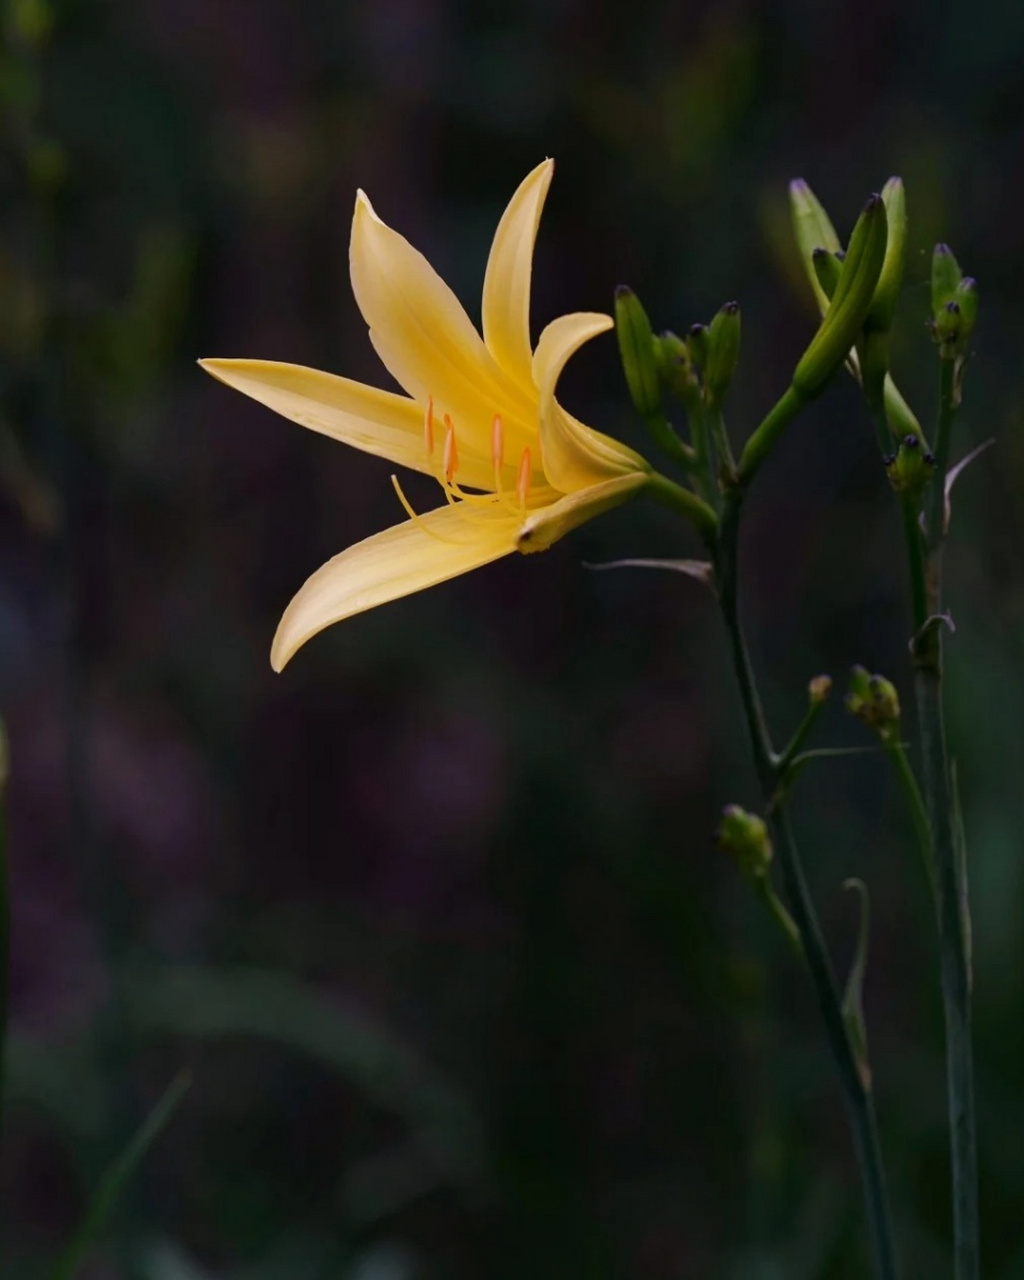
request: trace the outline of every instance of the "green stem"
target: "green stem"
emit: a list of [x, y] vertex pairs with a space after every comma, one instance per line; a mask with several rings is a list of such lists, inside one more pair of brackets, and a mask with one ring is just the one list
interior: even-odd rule
[[918, 842], [925, 864], [930, 886], [934, 893], [937, 884], [932, 842], [927, 809], [916, 777], [910, 765], [903, 743], [899, 741], [886, 743], [886, 750], [893, 763], [911, 813]]
[[[942, 626], [930, 625], [918, 629], [914, 639], [915, 689], [922, 744], [925, 799], [932, 839], [935, 870], [935, 898], [946, 1036], [956, 1280], [978, 1280], [980, 1268], [973, 1058], [971, 1040], [971, 980], [968, 944], [969, 907], [958, 852], [942, 699]], [[939, 408], [935, 452], [936, 464], [926, 510], [927, 566], [927, 617], [939, 615], [942, 605], [942, 547], [945, 534], [945, 484], [951, 433], [958, 398], [956, 361], [941, 359]]]
[[770, 452], [784, 430], [806, 404], [806, 398], [791, 385], [748, 440], [741, 454], [738, 471], [738, 479], [741, 484], [748, 483]]
[[876, 1274], [880, 1280], [897, 1280], [898, 1272], [873, 1097], [863, 1081], [843, 1014], [842, 1003], [819, 922], [790, 825], [786, 804], [778, 788], [782, 781], [778, 759], [773, 750], [739, 614], [738, 599], [738, 534], [742, 490], [734, 490], [727, 497], [716, 549], [716, 568], [723, 619], [728, 633], [756, 769], [765, 800], [789, 906], [812, 982], [847, 1106], [862, 1182], [874, 1253]]
[[718, 518], [712, 507], [694, 493], [657, 472], [652, 472], [647, 481], [650, 492], [656, 499], [685, 516], [698, 530], [706, 542], [710, 543], [714, 540], [718, 526]]

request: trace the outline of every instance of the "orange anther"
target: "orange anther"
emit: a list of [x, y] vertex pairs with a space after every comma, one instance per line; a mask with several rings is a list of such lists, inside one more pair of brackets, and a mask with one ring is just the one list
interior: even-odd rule
[[530, 487], [532, 476], [532, 462], [530, 448], [525, 448], [522, 455], [518, 472], [516, 486], [516, 494], [518, 502], [521, 507], [525, 506], [527, 495]]
[[432, 396], [428, 395], [424, 423], [424, 435], [426, 448], [429, 456], [432, 456], [434, 451], [434, 416]]
[[445, 415], [444, 421], [447, 429], [445, 439], [443, 457], [444, 472], [447, 482], [451, 482], [458, 469], [459, 463], [457, 445], [454, 428], [448, 415]]
[[504, 438], [503, 423], [500, 414], [495, 414], [492, 423], [492, 437], [491, 435], [493, 465], [497, 470], [501, 469], [504, 463]]

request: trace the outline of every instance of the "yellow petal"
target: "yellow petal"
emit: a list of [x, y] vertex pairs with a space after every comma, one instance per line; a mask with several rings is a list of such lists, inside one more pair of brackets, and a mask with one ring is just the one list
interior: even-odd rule
[[271, 652], [271, 665], [279, 672], [305, 642], [328, 626], [363, 611], [442, 582], [515, 551], [520, 517], [503, 513], [486, 516], [446, 506], [366, 539], [329, 560], [308, 579], [288, 606], [277, 629]]
[[518, 451], [535, 441], [537, 429], [536, 399], [498, 366], [455, 296], [420, 253], [378, 218], [364, 193], [357, 196], [350, 247], [351, 278], [356, 300], [370, 329], [371, 340], [387, 369], [413, 398], [424, 404], [431, 395], [440, 419], [446, 412], [453, 418], [461, 447], [464, 440], [479, 454], [489, 455], [492, 417], [501, 412], [509, 450]]
[[493, 240], [484, 281], [482, 308], [483, 335], [487, 346], [496, 361], [525, 387], [532, 388], [532, 344], [530, 339], [529, 312], [533, 252], [539, 221], [554, 169], [554, 162], [548, 159], [534, 169], [520, 185], [502, 216]]
[[560, 318], [549, 324], [542, 333], [533, 360], [533, 375], [539, 389], [541, 432], [545, 473], [554, 486], [566, 493], [589, 487], [605, 479], [638, 471], [646, 473], [650, 468], [638, 454], [613, 439], [582, 424], [558, 404], [554, 396], [556, 383], [566, 362], [583, 343], [611, 328], [613, 323], [610, 317], [593, 313], [575, 313]]
[[569, 494], [550, 506], [531, 512], [520, 527], [516, 548], [524, 554], [545, 549], [579, 525], [628, 500], [648, 481], [644, 473], [634, 472], [614, 478]]
[[[431, 461], [424, 438], [424, 410], [411, 399], [321, 371], [287, 363], [241, 359], [206, 359], [198, 362], [212, 376], [299, 424], [396, 463], [429, 474], [435, 474], [439, 464], [437, 454]], [[490, 458], [474, 452], [467, 441], [465, 449], [460, 441], [460, 479], [472, 487], [490, 487], [493, 483], [493, 468]]]

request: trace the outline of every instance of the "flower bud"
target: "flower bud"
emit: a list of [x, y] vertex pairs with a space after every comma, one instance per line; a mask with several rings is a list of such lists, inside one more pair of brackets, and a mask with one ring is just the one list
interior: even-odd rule
[[700, 396], [699, 380], [686, 342], [671, 331], [665, 331], [655, 339], [655, 356], [659, 377], [672, 394], [678, 396], [687, 406]]
[[869, 312], [865, 322], [866, 328], [885, 332], [891, 328], [893, 318], [902, 282], [905, 260], [907, 219], [905, 193], [902, 181], [898, 176], [889, 179], [883, 188], [882, 197], [886, 209], [887, 237], [885, 256]]
[[867, 203], [853, 231], [834, 294], [819, 329], [797, 366], [792, 381], [794, 389], [808, 400], [820, 393], [847, 356], [857, 339], [871, 304], [886, 253], [887, 231], [885, 207], [880, 195], [873, 195]]
[[900, 443], [897, 453], [887, 455], [884, 460], [886, 472], [894, 490], [913, 494], [922, 492], [932, 476], [935, 465], [934, 455], [923, 448], [917, 435], [907, 434]]
[[801, 258], [822, 314], [828, 309], [830, 294], [821, 285], [816, 274], [812, 259], [815, 250], [820, 249], [833, 254], [840, 250], [841, 246], [838, 236], [826, 212], [804, 179], [795, 179], [789, 186], [792, 223]]
[[817, 706], [822, 704], [829, 698], [833, 684], [832, 678], [826, 674], [821, 674], [812, 678], [808, 685], [808, 698], [812, 706]]
[[616, 288], [615, 303], [616, 331], [623, 368], [632, 402], [640, 415], [647, 418], [661, 411], [661, 398], [654, 338], [647, 314], [634, 292], [626, 286]]
[[932, 319], [937, 320], [940, 313], [953, 298], [962, 278], [962, 272], [952, 251], [947, 245], [941, 243], [936, 245], [933, 253], [931, 279]]
[[720, 405], [731, 383], [739, 359], [741, 321], [739, 303], [729, 301], [716, 314], [707, 330], [707, 341], [708, 351], [705, 372], [705, 389], [708, 402], [713, 408]]
[[692, 324], [687, 333], [687, 344], [691, 359], [694, 365], [703, 372], [706, 368], [709, 355], [709, 336], [708, 327], [699, 323]]
[[716, 835], [720, 847], [733, 856], [745, 878], [752, 880], [761, 879], [767, 875], [773, 855], [772, 847], [766, 824], [760, 816], [748, 812], [737, 805], [728, 805], [723, 809], [722, 816]]
[[845, 702], [849, 712], [877, 733], [884, 743], [894, 741], [898, 738], [900, 723], [900, 707], [898, 695], [894, 686], [883, 676], [869, 673], [864, 667], [858, 665], [852, 668], [849, 687]]

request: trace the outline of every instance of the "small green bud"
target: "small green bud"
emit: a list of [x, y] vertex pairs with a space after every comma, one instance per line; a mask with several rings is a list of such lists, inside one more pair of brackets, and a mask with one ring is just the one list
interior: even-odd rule
[[895, 454], [888, 454], [883, 460], [888, 477], [894, 490], [898, 492], [921, 493], [931, 478], [935, 465], [934, 455], [923, 448], [917, 435], [907, 434], [900, 443], [898, 450]]
[[708, 355], [705, 370], [705, 389], [708, 402], [712, 407], [720, 405], [731, 383], [739, 359], [741, 320], [739, 304], [735, 302], [728, 302], [716, 314], [707, 330]]
[[687, 406], [700, 396], [699, 380], [686, 342], [671, 331], [666, 331], [655, 338], [655, 355], [659, 377], [672, 394], [678, 396]]
[[622, 364], [632, 402], [640, 415], [646, 419], [658, 413], [662, 407], [654, 337], [647, 314], [634, 292], [626, 286], [616, 288], [615, 301], [616, 330]]
[[833, 684], [832, 678], [826, 674], [821, 674], [811, 679], [808, 685], [808, 695], [810, 703], [815, 706], [823, 704], [829, 698]]
[[933, 253], [931, 279], [932, 320], [937, 320], [941, 311], [953, 298], [962, 278], [962, 272], [952, 251], [947, 245], [941, 243], [936, 245]]
[[687, 344], [692, 363], [702, 372], [706, 369], [709, 353], [709, 338], [708, 327], [699, 323], [695, 323], [687, 330]]
[[864, 667], [858, 665], [852, 669], [848, 691], [845, 702], [849, 712], [877, 733], [883, 742], [892, 742], [898, 738], [900, 725], [900, 707], [898, 695], [894, 686], [883, 676], [869, 673]]
[[885, 206], [880, 195], [872, 195], [854, 229], [833, 297], [816, 334], [797, 366], [792, 379], [793, 389], [809, 400], [820, 393], [854, 346], [871, 304], [885, 255], [887, 235]]
[[841, 274], [843, 255], [818, 247], [813, 250], [811, 257], [812, 264], [816, 279], [828, 302], [833, 298]]
[[820, 285], [811, 257], [817, 248], [833, 254], [840, 250], [841, 246], [838, 236], [826, 212], [804, 179], [795, 179], [789, 186], [792, 223], [802, 262], [822, 314], [827, 310], [831, 294]]
[[962, 324], [962, 336], [967, 339], [974, 328], [977, 318], [979, 306], [979, 299], [977, 283], [974, 278], [965, 276], [961, 280], [956, 289], [953, 300], [959, 304]]
[[902, 283], [905, 261], [907, 221], [905, 192], [901, 178], [895, 177], [889, 179], [883, 188], [882, 197], [886, 209], [887, 229], [886, 252], [873, 299], [865, 324], [868, 329], [888, 331], [891, 327]]
[[748, 812], [737, 805], [728, 805], [723, 810], [721, 820], [716, 834], [719, 845], [735, 859], [744, 877], [751, 881], [767, 877], [773, 854], [771, 842], [765, 822], [760, 816]]

